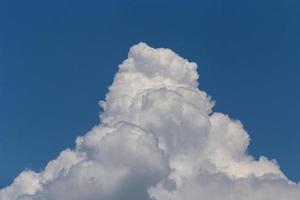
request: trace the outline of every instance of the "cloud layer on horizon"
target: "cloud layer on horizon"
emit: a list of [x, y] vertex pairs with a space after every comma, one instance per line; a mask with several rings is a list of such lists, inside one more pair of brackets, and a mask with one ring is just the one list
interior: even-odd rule
[[211, 111], [215, 104], [206, 93], [198, 88], [198, 81], [197, 64], [182, 58], [170, 50], [161, 48], [155, 49], [144, 43], [140, 43], [131, 47], [127, 59], [121, 64], [107, 95], [105, 101], [99, 102], [104, 111], [100, 115], [101, 123], [86, 134], [76, 139], [76, 148], [64, 150], [55, 160], [49, 162], [43, 171], [39, 172], [25, 170], [17, 177], [11, 185], [0, 190], [0, 200], [97, 200], [101, 199], [112, 200], [181, 200], [185, 199], [192, 200], [206, 199], [219, 200], [300, 200], [300, 185], [288, 180], [275, 161], [262, 156], [257, 160], [247, 153], [250, 138], [240, 121], [230, 119], [227, 115]]

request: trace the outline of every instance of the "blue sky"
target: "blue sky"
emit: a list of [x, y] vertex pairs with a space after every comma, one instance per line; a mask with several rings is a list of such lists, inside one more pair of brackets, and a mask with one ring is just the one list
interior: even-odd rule
[[190, 1], [186, 2], [178, 1], [98, 1], [56, 0], [45, 2], [31, 0], [27, 1], [3, 0], [0, 4], [0, 174], [0, 187], [6, 185], [24, 169], [41, 170], [49, 160], [54, 159], [63, 149], [74, 146], [74, 140], [78, 135], [82, 135], [99, 122], [99, 111], [98, 100], [103, 99], [119, 63], [126, 58], [129, 47], [138, 42], [143, 41], [154, 47], [168, 47], [182, 56], [198, 63], [200, 76], [200, 88], [208, 92], [216, 102], [215, 110], [229, 114], [231, 117], [242, 121], [251, 137], [250, 153], [256, 156], [263, 155], [276, 159], [287, 176], [293, 180], [299, 181], [300, 155], [300, 130], [299, 126], [300, 100], [300, 60], [299, 56], [300, 48], [300, 2], [296, 0], [276, 1], [248, 1], [232, 0]]

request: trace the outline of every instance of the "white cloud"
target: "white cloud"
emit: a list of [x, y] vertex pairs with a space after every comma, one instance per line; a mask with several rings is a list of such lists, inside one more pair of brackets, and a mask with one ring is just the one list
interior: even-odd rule
[[225, 114], [211, 112], [214, 104], [206, 93], [198, 89], [198, 81], [197, 65], [182, 58], [168, 49], [154, 49], [143, 43], [131, 47], [128, 57], [120, 66], [105, 101], [99, 102], [104, 111], [101, 115], [101, 123], [85, 135], [76, 139], [76, 149], [63, 151], [57, 159], [50, 162], [42, 172], [25, 171], [20, 174], [11, 185], [0, 190], [0, 200], [97, 200], [101, 199], [112, 200], [178, 200], [186, 199], [191, 200], [207, 199], [216, 200], [300, 200], [300, 185], [288, 180], [279, 168], [276, 162], [263, 157], [257, 161], [246, 152], [249, 144], [249, 136], [242, 126], [241, 122], [232, 120]]

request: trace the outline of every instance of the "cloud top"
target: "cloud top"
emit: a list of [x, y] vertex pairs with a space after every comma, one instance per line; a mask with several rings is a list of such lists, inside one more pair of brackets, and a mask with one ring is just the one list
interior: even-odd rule
[[28, 170], [21, 173], [11, 185], [0, 190], [0, 200], [97, 200], [101, 199], [114, 200], [150, 200], [181, 200], [185, 199], [194, 200], [204, 199], [219, 200], [300, 200], [300, 185], [287, 179], [275, 161], [262, 156], [257, 160], [247, 153], [247, 149], [250, 139], [241, 122], [230, 119], [226, 114], [211, 112], [214, 104], [206, 93], [198, 88], [198, 80], [197, 65], [182, 58], [169, 49], [160, 48], [156, 49], [150, 47], [144, 43], [140, 43], [131, 47], [127, 59], [121, 64], [107, 95], [105, 101], [100, 101], [100, 105], [104, 110], [100, 116], [101, 122], [85, 135], [77, 138], [75, 149], [63, 151], [55, 160], [49, 162], [43, 171], [37, 172]]

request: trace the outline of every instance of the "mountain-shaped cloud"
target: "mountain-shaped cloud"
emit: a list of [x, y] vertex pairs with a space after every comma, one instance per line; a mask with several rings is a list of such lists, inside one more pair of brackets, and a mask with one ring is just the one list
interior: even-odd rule
[[198, 80], [197, 65], [182, 58], [170, 50], [161, 48], [155, 50], [144, 43], [139, 43], [131, 48], [127, 59], [121, 64], [107, 95], [105, 101], [100, 102], [103, 112], [100, 117], [102, 122], [86, 134], [76, 139], [76, 148], [72, 150], [68, 149], [64, 151], [54, 160], [49, 162], [43, 171], [37, 172], [27, 170], [22, 172], [11, 185], [0, 190], [0, 200], [150, 200], [208, 200], [300, 200], [300, 185], [287, 179], [275, 161], [262, 156], [257, 160], [247, 153], [247, 148], [249, 144], [249, 136], [240, 121], [232, 120], [226, 114], [211, 112], [214, 104], [206, 93], [198, 88]]

